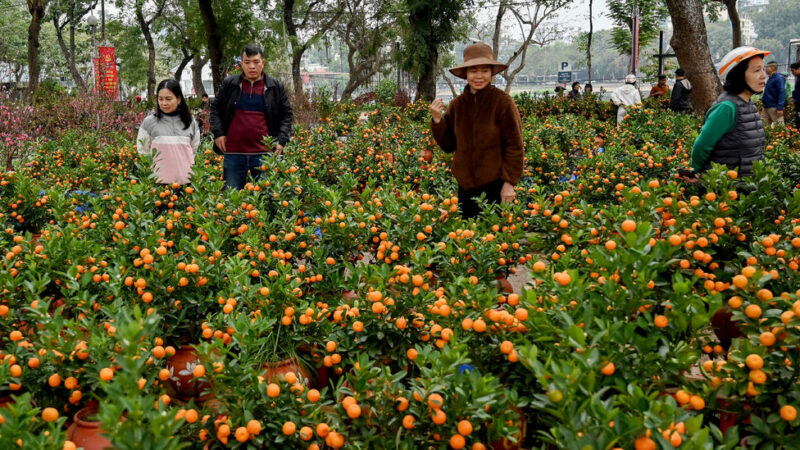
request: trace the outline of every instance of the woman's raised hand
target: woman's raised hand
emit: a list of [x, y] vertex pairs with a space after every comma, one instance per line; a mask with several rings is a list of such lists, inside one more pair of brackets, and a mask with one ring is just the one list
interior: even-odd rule
[[446, 109], [443, 100], [439, 99], [435, 99], [430, 105], [430, 109], [433, 120], [435, 123], [439, 123], [441, 120]]

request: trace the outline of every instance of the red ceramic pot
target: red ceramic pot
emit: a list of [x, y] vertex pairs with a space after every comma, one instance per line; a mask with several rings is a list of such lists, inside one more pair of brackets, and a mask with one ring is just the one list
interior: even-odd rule
[[7, 406], [6, 405], [14, 403], [14, 401], [10, 395], [8, 396], [4, 396], [0, 397], [0, 409], [4, 408]]
[[169, 358], [167, 368], [170, 372], [169, 385], [180, 398], [187, 401], [192, 398], [197, 398], [210, 386], [205, 382], [200, 382], [195, 378], [193, 373], [194, 369], [200, 362], [196, 350], [192, 347], [187, 345], [179, 348], [173, 356]]
[[111, 442], [107, 438], [103, 436], [104, 430], [101, 429], [99, 421], [90, 420], [92, 415], [96, 414], [98, 410], [96, 406], [81, 408], [74, 416], [74, 421], [67, 431], [68, 439], [74, 443], [77, 448], [82, 448], [85, 450], [103, 450], [111, 447]]
[[519, 417], [515, 422], [515, 424], [520, 431], [512, 437], [517, 441], [515, 442], [507, 438], [500, 439], [490, 444], [490, 447], [494, 450], [520, 450], [525, 440], [527, 424], [525, 416], [521, 409], [515, 408], [513, 409], [518, 413]]
[[422, 149], [421, 152], [421, 156], [426, 163], [431, 163], [433, 159], [433, 152], [429, 149]]
[[513, 287], [505, 276], [499, 275], [500, 276], [496, 276], [496, 280], [503, 293], [508, 294], [514, 293]]
[[282, 361], [265, 363], [263, 367], [265, 371], [263, 376], [266, 382], [276, 382], [280, 380], [282, 376], [288, 373], [295, 373], [298, 378], [298, 382], [304, 385], [308, 386], [311, 378], [308, 370], [304, 367], [294, 358], [288, 358]]

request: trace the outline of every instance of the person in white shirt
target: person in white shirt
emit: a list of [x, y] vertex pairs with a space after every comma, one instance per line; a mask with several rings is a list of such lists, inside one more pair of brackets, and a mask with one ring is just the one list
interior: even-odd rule
[[624, 119], [627, 113], [627, 107], [633, 106], [642, 103], [641, 95], [636, 85], [636, 76], [633, 74], [628, 74], [625, 81], [626, 84], [615, 90], [611, 95], [611, 101], [618, 106], [617, 123], [618, 126]]

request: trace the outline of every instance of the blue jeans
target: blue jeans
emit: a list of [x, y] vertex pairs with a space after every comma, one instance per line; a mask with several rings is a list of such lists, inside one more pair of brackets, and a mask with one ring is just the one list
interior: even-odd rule
[[258, 180], [262, 175], [260, 168], [267, 160], [266, 155], [263, 154], [259, 155], [225, 155], [223, 165], [223, 177], [227, 188], [242, 190], [247, 182], [247, 174], [251, 174], [254, 180]]

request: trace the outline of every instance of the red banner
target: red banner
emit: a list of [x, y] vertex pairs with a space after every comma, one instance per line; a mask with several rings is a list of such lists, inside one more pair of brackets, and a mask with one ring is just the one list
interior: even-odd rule
[[99, 62], [99, 58], [93, 58], [93, 66], [95, 82], [95, 91], [99, 93], [102, 88], [102, 80], [100, 66]]
[[117, 100], [119, 91], [115, 52], [115, 47], [99, 47], [99, 65], [102, 83], [102, 89], [106, 94]]

